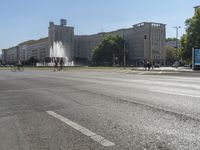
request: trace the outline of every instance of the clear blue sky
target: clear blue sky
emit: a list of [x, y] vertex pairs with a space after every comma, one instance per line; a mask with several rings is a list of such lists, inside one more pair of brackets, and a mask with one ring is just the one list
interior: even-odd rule
[[21, 42], [32, 39], [38, 39], [42, 37], [46, 37], [48, 34], [48, 25], [49, 21], [53, 21], [59, 23], [60, 18], [64, 18], [67, 19], [68, 25], [75, 27], [75, 34], [90, 34], [97, 33], [102, 31], [106, 32], [122, 28], [128, 28], [137, 23], [147, 21], [167, 24], [166, 29], [167, 37], [175, 37], [175, 31], [174, 26], [181, 26], [179, 33], [180, 37], [184, 32], [184, 23], [186, 19], [192, 17], [194, 13], [193, 7], [200, 4], [200, 2], [196, 0], [0, 0], [0, 49], [11, 47]]

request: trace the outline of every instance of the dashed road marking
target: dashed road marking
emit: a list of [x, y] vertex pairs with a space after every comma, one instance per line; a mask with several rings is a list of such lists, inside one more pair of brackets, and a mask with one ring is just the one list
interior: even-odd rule
[[149, 91], [160, 93], [170, 94], [184, 96], [192, 97], [196, 98], [200, 98], [200, 96], [196, 95], [187, 94], [181, 93], [171, 92], [165, 91], [155, 90], [151, 90]]
[[108, 146], [113, 146], [116, 144], [114, 143], [109, 141], [103, 137], [95, 133], [80, 125], [60, 115], [52, 111], [46, 111], [47, 113], [48, 114], [54, 117], [68, 125], [73, 128], [85, 135], [89, 137], [95, 141], [101, 144], [102, 145], [107, 147]]
[[138, 73], [138, 75], [142, 75], [146, 73], [145, 71], [142, 71]]

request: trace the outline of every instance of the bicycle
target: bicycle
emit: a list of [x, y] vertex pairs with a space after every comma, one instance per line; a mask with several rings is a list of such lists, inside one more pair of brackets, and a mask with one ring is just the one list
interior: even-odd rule
[[13, 72], [20, 71], [18, 72], [23, 72], [24, 71], [24, 67], [21, 65], [15, 65], [11, 66], [11, 71]]

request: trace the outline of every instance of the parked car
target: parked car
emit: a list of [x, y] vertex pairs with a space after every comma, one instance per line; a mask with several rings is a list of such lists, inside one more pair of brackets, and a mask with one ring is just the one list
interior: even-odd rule
[[187, 64], [189, 65], [184, 65], [185, 68], [192, 68], [192, 64]]
[[160, 65], [159, 64], [155, 64], [154, 67], [155, 68], [160, 68]]
[[189, 63], [188, 65], [184, 65], [184, 67], [190, 67]]
[[172, 66], [172, 67], [176, 67], [176, 69], [179, 65], [179, 62], [177, 61], [175, 61]]
[[0, 64], [0, 67], [6, 67], [6, 65], [4, 64]]

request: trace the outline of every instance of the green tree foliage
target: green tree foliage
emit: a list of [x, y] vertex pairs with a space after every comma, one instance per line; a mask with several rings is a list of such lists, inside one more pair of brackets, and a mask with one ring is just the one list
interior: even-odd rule
[[118, 63], [123, 62], [123, 53], [124, 41], [122, 37], [118, 36], [112, 36], [110, 35], [106, 37], [103, 40], [93, 51], [92, 57], [92, 61], [97, 65], [112, 65], [113, 61], [113, 57], [118, 58]]
[[200, 47], [200, 9], [198, 9], [195, 14], [192, 18], [188, 19], [185, 21], [186, 29], [186, 34], [183, 35], [181, 39], [182, 51], [182, 58], [187, 61], [190, 62], [192, 58], [192, 48], [195, 47]]
[[38, 60], [33, 57], [30, 57], [28, 61], [25, 63], [28, 65], [34, 65], [38, 62], [40, 62]]
[[173, 41], [177, 41], [177, 39], [175, 38], [168, 38], [167, 37], [166, 42]]
[[167, 46], [165, 47], [166, 53], [166, 61], [167, 65], [171, 65], [176, 61], [180, 58], [178, 58], [179, 56], [179, 51], [175, 48], [171, 46]]

